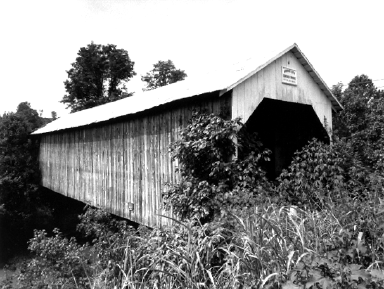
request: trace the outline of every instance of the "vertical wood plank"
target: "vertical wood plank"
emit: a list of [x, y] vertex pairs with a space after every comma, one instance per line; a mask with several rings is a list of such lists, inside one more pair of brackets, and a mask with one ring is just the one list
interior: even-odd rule
[[73, 198], [73, 193], [74, 173], [74, 168], [73, 161], [74, 155], [73, 151], [74, 141], [73, 136], [73, 132], [69, 131], [71, 132], [68, 132], [68, 144], [69, 142], [68, 149], [68, 192], [67, 194], [68, 196]]
[[97, 182], [99, 178], [98, 175], [98, 143], [97, 132], [97, 128], [93, 128], [92, 131], [92, 205], [96, 207], [98, 207], [97, 201], [97, 197], [99, 193], [99, 188]]
[[257, 75], [257, 90], [260, 98], [263, 99], [265, 96], [265, 91], [264, 74], [264, 70], [260, 70], [256, 75]]
[[74, 165], [74, 169], [73, 193], [73, 197], [78, 200], [79, 200], [78, 191], [79, 170], [78, 165], [78, 149], [79, 143], [78, 136], [78, 132], [76, 129], [74, 132], [73, 130], [74, 144], [73, 150], [74, 154], [73, 165]]
[[81, 174], [82, 178], [82, 183], [83, 189], [82, 187], [83, 197], [83, 202], [89, 205], [88, 200], [88, 165], [89, 161], [88, 160], [89, 150], [89, 146], [87, 137], [87, 129], [83, 129], [82, 131], [83, 137], [83, 149], [82, 153], [83, 157], [82, 166], [82, 170]]
[[138, 205], [138, 209], [137, 216], [140, 223], [144, 223], [145, 219], [144, 218], [143, 206], [144, 182], [145, 163], [144, 160], [144, 140], [145, 136], [144, 127], [144, 123], [143, 119], [139, 119], [138, 122], [138, 132], [137, 130], [138, 138], [138, 149], [139, 153], [138, 166], [139, 175], [138, 194], [138, 201], [137, 199]]
[[103, 146], [102, 148], [103, 141], [102, 143], [103, 136], [103, 132], [102, 128], [98, 127], [96, 131], [97, 137], [97, 181], [96, 179], [97, 189], [96, 201], [98, 207], [101, 207], [101, 202], [103, 191], [103, 180], [102, 182], [103, 174], [102, 168], [103, 154]]
[[145, 204], [146, 224], [149, 225], [150, 223], [150, 210], [151, 212], [150, 196], [152, 193], [152, 183], [153, 181], [151, 171], [152, 173], [152, 168], [151, 166], [153, 157], [151, 132], [152, 122], [152, 118], [150, 115], [144, 118], [147, 119], [146, 136], [146, 148], [145, 152], [146, 156], [146, 179]]
[[140, 200], [141, 188], [141, 172], [140, 168], [141, 164], [140, 139], [139, 131], [140, 127], [140, 120], [136, 118], [133, 122], [133, 136], [134, 134], [133, 143], [133, 159], [134, 157], [133, 164], [133, 180], [134, 178], [132, 194], [133, 192], [133, 199], [134, 209], [133, 213], [134, 217], [137, 222], [141, 222], [140, 217], [140, 205], [141, 199]]
[[93, 205], [94, 203], [94, 196], [93, 198], [94, 192], [93, 169], [93, 164], [94, 156], [93, 158], [94, 152], [94, 133], [93, 135], [94, 128], [88, 128], [86, 129], [88, 138], [87, 136], [88, 141], [87, 145], [89, 150], [88, 153], [88, 176], [87, 183], [88, 181], [88, 186], [87, 191], [88, 189], [87, 196], [89, 204]]
[[107, 153], [108, 158], [107, 162], [108, 166], [108, 178], [106, 204], [107, 211], [109, 212], [113, 211], [111, 209], [113, 201], [114, 196], [113, 195], [113, 182], [112, 177], [113, 179], [114, 158], [114, 151], [112, 133], [113, 135], [113, 130], [112, 125], [109, 124], [107, 127], [108, 127], [108, 155]]
[[127, 160], [128, 170], [127, 179], [127, 183], [128, 203], [126, 204], [126, 208], [128, 212], [128, 214], [131, 218], [132, 221], [133, 219], [134, 213], [128, 209], [129, 205], [129, 203], [131, 203], [136, 204], [134, 203], [134, 199], [133, 197], [135, 193], [134, 188], [134, 158], [135, 160], [134, 151], [134, 140], [133, 142], [134, 136], [134, 121], [130, 120], [127, 124], [127, 156], [128, 156]]
[[148, 200], [149, 186], [148, 184], [150, 180], [149, 179], [149, 164], [148, 166], [149, 160], [149, 125], [148, 121], [149, 121], [148, 117], [144, 117], [143, 120], [143, 141], [142, 145], [143, 163], [143, 167], [142, 173], [143, 177], [142, 188], [143, 186], [142, 193], [142, 207], [141, 211], [143, 220], [143, 223], [147, 225], [148, 223]]
[[158, 134], [159, 132], [157, 131], [158, 117], [159, 116], [155, 115], [152, 118], [151, 134], [152, 146], [152, 151], [153, 153], [151, 165], [152, 185], [151, 191], [152, 191], [149, 197], [150, 199], [151, 206], [150, 221], [151, 226], [154, 226], [156, 223], [156, 197], [159, 193], [157, 185], [158, 179], [157, 161], [159, 148], [158, 147]]
[[127, 179], [126, 181], [127, 185], [128, 201], [126, 205], [126, 209], [128, 212], [128, 214], [132, 220], [133, 214], [128, 208], [129, 208], [129, 203], [134, 203], [133, 197], [134, 191], [133, 192], [134, 184], [134, 171], [133, 173], [134, 168], [133, 161], [134, 161], [133, 140], [134, 133], [133, 132], [133, 121], [129, 121], [127, 124], [127, 136], [126, 140], [127, 146], [126, 144], [127, 152], [127, 160], [128, 170]]
[[124, 205], [125, 201], [124, 194], [124, 151], [123, 132], [124, 132], [123, 128], [124, 128], [122, 123], [117, 124], [119, 128], [118, 135], [118, 161], [117, 165], [118, 169], [118, 184], [117, 182], [118, 192], [117, 205], [118, 209], [117, 211], [117, 215], [122, 215], [124, 210]]
[[68, 185], [67, 178], [68, 180], [67, 165], [67, 159], [68, 155], [67, 142], [68, 144], [67, 138], [67, 134], [65, 131], [62, 135], [63, 140], [62, 138], [63, 154], [63, 160], [62, 171], [63, 175], [61, 177], [61, 181], [60, 192], [64, 192], [66, 195], [68, 191]]
[[101, 129], [102, 136], [100, 144], [101, 160], [101, 166], [100, 170], [101, 174], [101, 188], [102, 194], [101, 192], [99, 203], [100, 201], [100, 206], [105, 209], [105, 202], [107, 187], [107, 136], [107, 130], [105, 125]]
[[111, 125], [111, 158], [112, 162], [111, 167], [111, 178], [110, 191], [109, 206], [114, 214], [116, 213], [116, 206], [117, 190], [116, 186], [117, 180], [116, 181], [117, 175], [116, 177], [117, 171], [117, 152], [118, 154], [117, 145], [117, 134], [118, 127], [117, 129], [116, 125]]
[[123, 201], [124, 199], [122, 206], [122, 216], [126, 218], [130, 219], [128, 208], [129, 184], [128, 186], [129, 180], [129, 168], [128, 170], [129, 164], [129, 156], [127, 143], [128, 135], [128, 126], [129, 122], [123, 122], [122, 127], [123, 125], [123, 173], [124, 177], [123, 182]]
[[139, 147], [140, 141], [138, 132], [139, 128], [139, 119], [134, 119], [132, 125], [132, 131], [134, 138], [133, 136], [132, 143], [133, 141], [132, 147], [133, 169], [132, 173], [133, 177], [132, 200], [133, 198], [134, 209], [132, 212], [133, 215], [135, 220], [139, 223], [139, 212], [140, 208], [139, 199], [139, 195], [141, 191], [140, 182], [140, 152]]

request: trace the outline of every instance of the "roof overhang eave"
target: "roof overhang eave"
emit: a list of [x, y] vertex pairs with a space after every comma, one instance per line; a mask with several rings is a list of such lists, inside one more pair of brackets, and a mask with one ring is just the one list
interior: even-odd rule
[[311, 64], [304, 54], [299, 48], [296, 43], [290, 49], [295, 56], [318, 85], [319, 87], [324, 93], [331, 102], [332, 106], [332, 109], [337, 112], [343, 110], [343, 106], [341, 104], [333, 94], [327, 85], [318, 73]]

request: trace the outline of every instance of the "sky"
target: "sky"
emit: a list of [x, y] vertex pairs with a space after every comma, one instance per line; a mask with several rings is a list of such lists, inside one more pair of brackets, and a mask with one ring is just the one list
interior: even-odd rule
[[127, 85], [129, 92], [141, 91], [144, 85], [140, 78], [160, 60], [172, 60], [177, 68], [183, 69], [190, 76], [219, 67], [227, 63], [233, 63], [259, 55], [274, 56], [292, 44], [296, 43], [329, 87], [339, 82], [346, 84], [356, 75], [365, 74], [374, 80], [376, 86], [384, 89], [384, 24], [383, 19], [384, 1], [325, 0], [321, 1], [224, 0], [34, 0], [0, 1], [0, 52], [1, 58], [0, 81], [0, 113], [16, 110], [18, 103], [27, 101], [45, 117], [50, 117], [52, 111], [56, 111], [59, 117], [69, 113], [65, 105], [59, 102], [65, 94], [64, 82], [80, 48], [93, 42], [97, 44], [115, 44], [119, 48], [127, 50], [130, 57], [135, 63], [134, 68], [137, 74]]

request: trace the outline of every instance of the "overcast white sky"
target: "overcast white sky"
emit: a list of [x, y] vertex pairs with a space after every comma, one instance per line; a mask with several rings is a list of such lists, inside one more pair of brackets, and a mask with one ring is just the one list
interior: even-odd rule
[[[225, 63], [231, 63], [259, 54], [274, 55], [296, 42], [329, 87], [340, 81], [346, 84], [356, 75], [364, 73], [374, 80], [384, 78], [384, 0], [346, 1], [333, 0], [303, 1], [287, 0], [283, 1], [209, 0], [178, 0], [170, 1], [152, 0], [21, 0], [17, 1], [5, 0], [0, 2], [0, 53], [2, 57], [0, 73], [0, 112], [15, 111], [18, 104], [23, 101], [29, 101], [34, 109], [43, 110], [45, 116], [50, 116], [51, 111], [56, 111], [59, 116], [66, 114], [65, 105], [59, 103], [65, 93], [63, 81], [67, 79], [66, 71], [75, 60], [78, 50], [93, 41], [98, 44], [115, 44], [119, 48], [126, 49], [134, 62], [137, 75], [127, 86], [130, 91], [140, 91], [143, 85], [140, 79], [157, 61], [171, 59], [179, 69], [184, 69], [189, 76]], [[376, 85], [384, 88], [384, 81], [375, 81]]]

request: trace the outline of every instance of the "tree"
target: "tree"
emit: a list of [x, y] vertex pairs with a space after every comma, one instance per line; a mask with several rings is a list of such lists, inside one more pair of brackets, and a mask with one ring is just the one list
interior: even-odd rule
[[132, 95], [126, 92], [125, 82], [129, 81], [136, 74], [133, 69], [134, 63], [129, 57], [128, 52], [123, 49], [117, 49], [115, 45], [110, 44], [106, 45], [100, 45], [92, 43], [85, 47], [80, 48], [76, 62], [72, 63], [72, 68], [67, 71], [68, 78], [64, 83], [67, 94], [63, 98], [61, 102], [68, 105], [66, 106], [71, 108], [71, 112], [79, 111], [117, 100]]
[[[42, 204], [39, 194], [40, 173], [38, 161], [39, 145], [39, 141], [31, 136], [32, 132], [46, 123], [39, 115], [37, 111], [31, 108], [29, 102], [23, 102], [18, 105], [16, 113], [10, 112], [4, 114], [0, 121], [0, 217], [4, 222], [2, 225], [6, 234], [0, 236], [1, 240], [6, 248], [9, 255], [14, 250], [19, 249], [26, 245], [27, 238], [32, 234], [32, 229], [38, 223], [43, 224], [42, 219], [47, 220], [46, 215], [49, 211], [46, 206]], [[3, 254], [7, 252], [0, 252], [0, 260]], [[40, 221], [33, 221], [41, 217]]]
[[340, 101], [342, 97], [342, 93], [343, 91], [342, 89], [344, 85], [343, 86], [342, 82], [339, 82], [335, 85], [333, 85], [331, 90], [334, 96]]
[[44, 123], [43, 119], [42, 119], [37, 111], [31, 108], [31, 106], [29, 102], [21, 102], [18, 106], [16, 111], [16, 115], [21, 117], [25, 120], [28, 125], [30, 133], [31, 132], [32, 132], [43, 125]]
[[3, 204], [5, 209], [14, 212], [21, 210], [21, 206], [28, 206], [28, 193], [36, 191], [39, 181], [38, 154], [39, 144], [37, 140], [32, 138], [30, 134], [45, 123], [39, 115], [37, 111], [31, 108], [29, 102], [23, 102], [18, 105], [16, 113], [5, 113], [1, 119], [0, 124], [0, 204]]
[[361, 75], [353, 78], [344, 92], [341, 100], [344, 107], [345, 108], [343, 112], [346, 123], [349, 128], [349, 133], [354, 133], [358, 131], [364, 130], [367, 126], [367, 118], [370, 109], [369, 104], [373, 99], [377, 98], [377, 90], [372, 81], [365, 75]]
[[184, 80], [187, 75], [184, 70], [177, 69], [172, 61], [168, 60], [169, 61], [160, 61], [153, 65], [153, 69], [146, 74], [147, 75], [141, 77], [141, 80], [147, 83], [145, 90], [151, 90], [182, 80]]
[[346, 89], [342, 92], [340, 100], [345, 109], [337, 115], [335, 121], [335, 133], [337, 137], [345, 139], [353, 149], [356, 158], [360, 160], [367, 168], [384, 172], [384, 154], [382, 153], [384, 149], [384, 97], [383, 99], [384, 92], [376, 88], [372, 80], [367, 75], [360, 75], [353, 78]]

